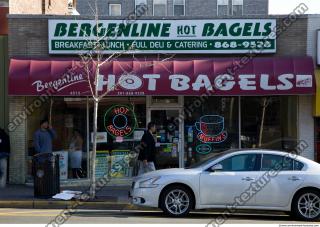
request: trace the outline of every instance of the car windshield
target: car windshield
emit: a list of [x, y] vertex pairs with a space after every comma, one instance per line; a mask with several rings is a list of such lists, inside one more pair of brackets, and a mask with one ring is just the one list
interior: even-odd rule
[[190, 166], [185, 168], [185, 169], [189, 169], [198, 168], [202, 166], [204, 166], [221, 157], [229, 153], [235, 152], [235, 150], [229, 150], [219, 153], [217, 153], [210, 155], [205, 159], [201, 161], [191, 165]]

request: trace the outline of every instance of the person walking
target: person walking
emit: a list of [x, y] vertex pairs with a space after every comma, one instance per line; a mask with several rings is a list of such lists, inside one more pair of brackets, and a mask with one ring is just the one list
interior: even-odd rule
[[52, 142], [56, 137], [56, 133], [54, 129], [52, 128], [47, 119], [45, 119], [40, 122], [40, 129], [37, 130], [34, 134], [34, 147], [37, 154], [40, 153], [51, 153], [52, 151]]
[[8, 159], [10, 152], [10, 139], [8, 134], [1, 128], [0, 129], [0, 188], [4, 188], [6, 186], [7, 174], [7, 167]]
[[156, 146], [156, 142], [153, 136], [153, 135], [156, 131], [156, 127], [155, 123], [151, 122], [148, 124], [148, 128], [145, 132], [141, 140], [141, 146], [142, 148], [139, 154], [138, 158], [139, 164], [139, 168], [138, 175], [140, 175], [148, 172], [155, 171], [155, 163], [154, 165], [155, 160]]

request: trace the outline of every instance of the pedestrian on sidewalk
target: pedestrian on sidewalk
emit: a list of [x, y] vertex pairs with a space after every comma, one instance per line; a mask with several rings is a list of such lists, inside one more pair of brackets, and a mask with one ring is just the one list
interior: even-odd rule
[[8, 134], [1, 128], [0, 129], [0, 188], [4, 188], [6, 186], [7, 174], [7, 167], [8, 159], [10, 152], [10, 139]]
[[70, 162], [69, 162], [72, 169], [73, 178], [74, 178], [78, 179], [83, 177], [82, 166], [81, 168], [82, 160], [82, 153], [83, 143], [83, 139], [79, 130], [75, 129], [72, 136], [69, 147], [69, 158]]
[[155, 163], [154, 165], [155, 159], [156, 147], [156, 143], [155, 139], [153, 135], [156, 131], [156, 126], [154, 122], [150, 122], [148, 125], [148, 129], [145, 132], [141, 140], [141, 145], [142, 149], [141, 149], [138, 157], [139, 163], [139, 168], [138, 175], [140, 175], [148, 172], [155, 171]]
[[56, 137], [56, 133], [55, 131], [49, 123], [50, 122], [46, 119], [45, 119], [40, 122], [40, 129], [37, 130], [34, 134], [34, 145], [36, 153], [46, 153], [44, 152], [51, 153], [52, 151], [52, 142]]

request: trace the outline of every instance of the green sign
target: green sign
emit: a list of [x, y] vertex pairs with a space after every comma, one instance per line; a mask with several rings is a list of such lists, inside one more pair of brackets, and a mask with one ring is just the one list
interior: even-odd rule
[[131, 23], [120, 20], [101, 20], [98, 24], [92, 20], [49, 20], [49, 54], [72, 54], [83, 53], [93, 49], [99, 43], [102, 50], [106, 53], [112, 53], [122, 51], [128, 53], [229, 53], [245, 53], [253, 49], [258, 53], [274, 53], [276, 50], [276, 36], [274, 32], [276, 25], [276, 19], [228, 19], [220, 20], [139, 20]]

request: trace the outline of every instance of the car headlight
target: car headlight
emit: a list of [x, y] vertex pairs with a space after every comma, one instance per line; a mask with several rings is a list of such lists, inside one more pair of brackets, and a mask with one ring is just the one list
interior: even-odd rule
[[157, 181], [161, 178], [159, 177], [152, 177], [154, 178], [150, 178], [145, 180], [140, 181], [139, 186], [141, 188], [154, 188], [158, 186], [158, 184], [156, 184], [156, 180]]

